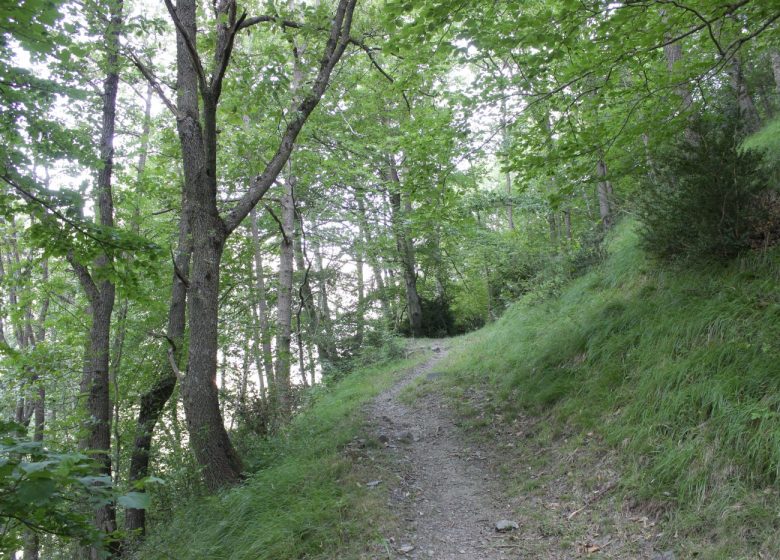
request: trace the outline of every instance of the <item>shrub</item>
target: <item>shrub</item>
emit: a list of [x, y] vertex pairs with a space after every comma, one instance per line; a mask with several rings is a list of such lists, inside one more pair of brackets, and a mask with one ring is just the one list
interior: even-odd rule
[[43, 447], [42, 443], [28, 440], [25, 427], [18, 424], [0, 421], [0, 557], [4, 551], [11, 553], [21, 548], [24, 531], [50, 534], [74, 540], [84, 545], [101, 546], [104, 536], [93, 527], [90, 507], [96, 507], [111, 500], [111, 481], [109, 477], [96, 476], [96, 463], [86, 456], [76, 453], [54, 453]]
[[740, 149], [739, 121], [734, 110], [727, 110], [719, 115], [714, 114], [698, 118], [691, 126], [699, 140], [693, 143], [682, 139], [666, 149], [662, 149], [653, 155], [654, 173], [645, 182], [639, 206], [639, 215], [642, 226], [641, 234], [644, 248], [655, 256], [670, 259], [683, 257], [704, 260], [723, 260], [731, 258], [742, 251], [766, 242], [772, 231], [777, 230], [777, 213], [772, 211], [774, 197], [771, 193], [769, 175], [758, 152]]

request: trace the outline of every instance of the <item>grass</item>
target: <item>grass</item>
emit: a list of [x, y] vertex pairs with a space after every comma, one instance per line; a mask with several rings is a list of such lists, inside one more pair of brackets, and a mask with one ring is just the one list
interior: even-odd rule
[[449, 371], [444, 381], [455, 396], [487, 389], [491, 397], [488, 406], [509, 417], [532, 413], [549, 418], [552, 436], [594, 432], [611, 449], [618, 450], [624, 469], [621, 491], [665, 512], [669, 545], [685, 557], [696, 552], [699, 558], [753, 558], [763, 551], [778, 550], [780, 470], [780, 294], [780, 251], [750, 255], [725, 266], [665, 266], [648, 260], [639, 249], [633, 224], [623, 224], [610, 240], [608, 261], [566, 287], [559, 297], [540, 298], [537, 293], [513, 306], [497, 323], [464, 338], [439, 369]]
[[[561, 544], [574, 550], [592, 523], [604, 525], [601, 532], [613, 532], [626, 503], [639, 503], [650, 516], [662, 520], [662, 537], [649, 525], [647, 539], [660, 550], [673, 550], [678, 558], [725, 559], [774, 558], [780, 547], [780, 338], [780, 250], [751, 255], [723, 265], [688, 267], [650, 262], [640, 250], [633, 224], [625, 223], [611, 237], [607, 262], [564, 287], [557, 297], [531, 294], [489, 327], [459, 339], [433, 375], [418, 379], [402, 394], [405, 402], [445, 387], [472, 438], [484, 440], [495, 426], [504, 429], [517, 425], [527, 432], [503, 441], [508, 494], [525, 506], [524, 512], [542, 534], [560, 535]], [[399, 370], [420, 362], [421, 358], [354, 373], [335, 387], [322, 393], [282, 436], [260, 443], [249, 458], [255, 472], [242, 487], [182, 506], [169, 523], [150, 536], [138, 559], [226, 559], [359, 558], [368, 551], [381, 558], [382, 540], [397, 522], [388, 511], [383, 487], [368, 492], [363, 484], [378, 466], [365, 467], [345, 452], [363, 428], [362, 405], [392, 382]], [[604, 499], [614, 516], [590, 519], [588, 509], [566, 524], [558, 511], [545, 513], [526, 497], [568, 476], [578, 477], [584, 492], [597, 491], [613, 473], [600, 471], [614, 456], [621, 476], [617, 491]], [[569, 485], [560, 485], [567, 512], [582, 504], [585, 495], [569, 494]], [[641, 548], [625, 542], [629, 557], [642, 554]], [[540, 451], [555, 448], [551, 456]]]
[[365, 429], [364, 404], [395, 381], [400, 373], [424, 361], [426, 355], [419, 353], [406, 360], [360, 370], [348, 376], [333, 388], [321, 390], [310, 407], [297, 417], [286, 432], [270, 440], [259, 440], [247, 459], [254, 472], [243, 485], [213, 497], [196, 499], [174, 512], [169, 522], [152, 533], [135, 556], [147, 560], [161, 559], [192, 560], [280, 560], [297, 558], [357, 558], [370, 546], [380, 545], [383, 537], [380, 526], [385, 529], [394, 522], [386, 508], [384, 489], [366, 490], [362, 464], [347, 455], [349, 446]]

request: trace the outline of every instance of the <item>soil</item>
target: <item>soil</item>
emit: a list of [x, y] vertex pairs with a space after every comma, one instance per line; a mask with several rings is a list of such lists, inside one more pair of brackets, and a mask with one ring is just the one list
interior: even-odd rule
[[[515, 418], [510, 421], [490, 411], [489, 397], [477, 392], [453, 410], [453, 401], [439, 391], [437, 364], [447, 352], [445, 343], [428, 342], [434, 357], [375, 399], [368, 411], [372, 433], [381, 446], [377, 479], [367, 481], [367, 486], [387, 492], [390, 506], [400, 518], [400, 528], [388, 528], [383, 548], [377, 549], [367, 558], [461, 560], [612, 558], [623, 559], [676, 560], [673, 552], [657, 548], [663, 533], [657, 518], [634, 509], [615, 493], [618, 477], [612, 456], [586, 434], [575, 438], [560, 436], [555, 442], [534, 437], [542, 418]], [[518, 528], [500, 533], [495, 527], [500, 520], [516, 523]], [[465, 416], [464, 407], [472, 412]]]

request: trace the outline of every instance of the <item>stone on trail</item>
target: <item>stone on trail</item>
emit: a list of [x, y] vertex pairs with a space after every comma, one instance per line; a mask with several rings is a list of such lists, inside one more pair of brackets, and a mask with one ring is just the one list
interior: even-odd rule
[[412, 432], [408, 431], [403, 431], [396, 434], [395, 438], [398, 442], [406, 444], [413, 443], [414, 439]]
[[507, 532], [519, 529], [519, 525], [515, 522], [510, 520], [500, 520], [495, 523], [495, 530], [498, 532]]
[[407, 554], [411, 552], [415, 549], [415, 546], [408, 544], [404, 544], [406, 545], [403, 545], [398, 548], [398, 552], [402, 553], [403, 554]]
[[380, 480], [373, 480], [366, 483], [366, 487], [370, 488], [374, 488], [381, 484], [382, 481]]

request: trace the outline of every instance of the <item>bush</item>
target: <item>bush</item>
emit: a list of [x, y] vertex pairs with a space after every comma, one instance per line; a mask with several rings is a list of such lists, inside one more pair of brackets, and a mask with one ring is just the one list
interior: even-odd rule
[[356, 367], [387, 363], [395, 360], [404, 358], [406, 354], [405, 345], [402, 339], [395, 333], [382, 326], [378, 326], [380, 327], [368, 329], [365, 334], [364, 345], [357, 357], [355, 362], [347, 365], [350, 367]]
[[725, 260], [733, 257], [742, 251], [768, 242], [778, 228], [777, 213], [772, 210], [775, 198], [771, 192], [769, 175], [759, 153], [739, 148], [741, 140], [736, 111], [727, 109], [723, 114], [701, 117], [691, 125], [700, 141], [696, 144], [683, 140], [654, 154], [655, 169], [652, 178], [646, 179], [639, 207], [639, 216], [643, 227], [641, 231], [644, 249], [656, 256], [669, 259], [684, 257], [703, 260]]
[[93, 527], [91, 509], [112, 500], [110, 477], [96, 475], [96, 463], [86, 456], [78, 453], [54, 453], [43, 447], [42, 443], [29, 440], [26, 434], [26, 428], [16, 423], [0, 421], [0, 552], [12, 553], [21, 548], [25, 531], [55, 535], [76, 541], [83, 545], [102, 546], [105, 536]]
[[580, 242], [580, 247], [572, 255], [570, 260], [571, 276], [576, 278], [585, 274], [593, 268], [606, 260], [607, 254], [604, 242], [605, 234], [604, 228], [600, 225], [584, 232]]
[[440, 338], [462, 333], [463, 331], [456, 328], [455, 318], [451, 309], [449, 300], [444, 297], [440, 296], [432, 299], [421, 297], [422, 319], [422, 336], [428, 338]]

